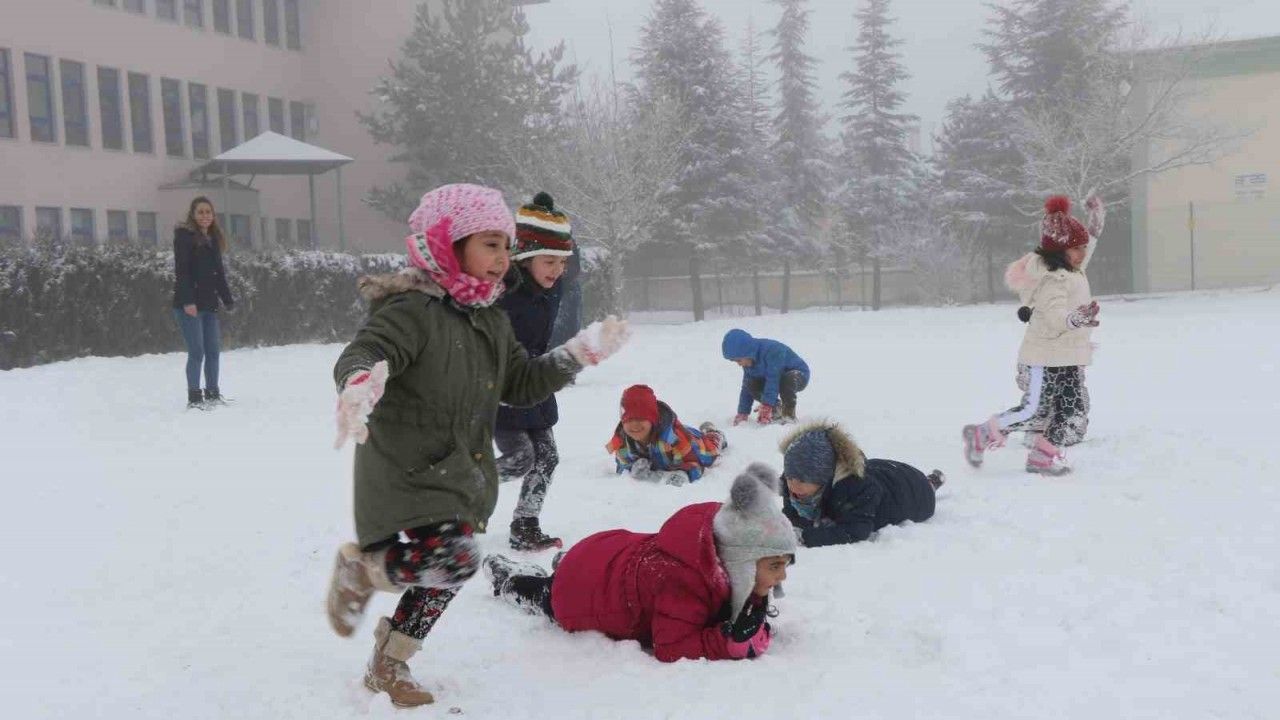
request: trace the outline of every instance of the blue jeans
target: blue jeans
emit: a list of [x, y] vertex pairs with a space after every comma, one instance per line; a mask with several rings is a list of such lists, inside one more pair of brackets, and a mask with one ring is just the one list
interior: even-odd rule
[[218, 390], [220, 346], [220, 330], [217, 312], [199, 311], [195, 317], [188, 316], [181, 307], [173, 309], [174, 316], [182, 333], [187, 349], [186, 373], [188, 390], [199, 390], [201, 366], [203, 362], [206, 389]]

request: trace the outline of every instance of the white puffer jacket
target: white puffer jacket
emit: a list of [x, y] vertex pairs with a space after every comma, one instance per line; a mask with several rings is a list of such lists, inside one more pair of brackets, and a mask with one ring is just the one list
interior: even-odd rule
[[1005, 275], [1006, 285], [1019, 295], [1022, 304], [1034, 309], [1019, 352], [1018, 363], [1054, 367], [1089, 365], [1093, 356], [1092, 327], [1074, 328], [1066, 322], [1068, 315], [1080, 306], [1092, 302], [1091, 290], [1085, 271], [1098, 240], [1091, 234], [1085, 258], [1077, 271], [1059, 270], [1049, 271], [1042, 258], [1034, 253], [1029, 253], [1008, 266]]

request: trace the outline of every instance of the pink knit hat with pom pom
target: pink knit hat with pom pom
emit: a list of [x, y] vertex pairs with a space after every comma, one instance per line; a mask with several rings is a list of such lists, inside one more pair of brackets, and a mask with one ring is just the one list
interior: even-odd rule
[[478, 232], [491, 231], [503, 232], [510, 239], [515, 236], [515, 223], [513, 214], [506, 204], [500, 191], [478, 185], [461, 183], [441, 186], [423, 195], [417, 208], [410, 216], [408, 222], [414, 233], [425, 233], [446, 218], [451, 222], [449, 233], [450, 241], [454, 243]]

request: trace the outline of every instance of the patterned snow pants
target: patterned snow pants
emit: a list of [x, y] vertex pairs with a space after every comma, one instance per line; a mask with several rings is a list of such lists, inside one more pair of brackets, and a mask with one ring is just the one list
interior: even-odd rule
[[397, 537], [366, 547], [366, 552], [385, 548], [387, 576], [396, 583], [408, 588], [402, 596], [391, 620], [392, 628], [419, 640], [426, 637], [463, 584], [475, 574], [480, 564], [481, 552], [473, 536], [473, 529], [468, 523], [446, 522], [405, 530]]
[[997, 416], [1002, 430], [1042, 433], [1049, 442], [1058, 447], [1070, 446], [1082, 441], [1087, 431], [1090, 399], [1085, 382], [1085, 370], [1083, 366], [1045, 367], [1019, 364], [1017, 382], [1023, 394], [1020, 404]]
[[558, 453], [552, 428], [533, 430], [495, 430], [495, 442], [502, 455], [496, 461], [501, 481], [523, 479], [518, 501], [513, 515], [515, 519], [539, 517], [555, 470], [559, 461]]

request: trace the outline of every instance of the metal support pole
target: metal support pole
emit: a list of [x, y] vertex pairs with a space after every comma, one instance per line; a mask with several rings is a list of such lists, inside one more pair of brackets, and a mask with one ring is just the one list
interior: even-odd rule
[[316, 198], [314, 174], [308, 174], [309, 186], [310, 222], [309, 236], [307, 239], [309, 249], [316, 249]]
[[338, 226], [339, 248], [340, 252], [346, 252], [346, 243], [343, 202], [342, 166], [337, 166], [336, 171], [337, 197], [337, 216]]
[[223, 167], [222, 186], [222, 203], [224, 216], [227, 220], [229, 226], [231, 222], [231, 208], [229, 204], [229, 192], [228, 187], [229, 183], [227, 171], [227, 165], [224, 161]]
[[1189, 200], [1188, 207], [1189, 211], [1188, 224], [1190, 239], [1190, 277], [1191, 290], [1196, 290], [1195, 235], [1195, 221], [1194, 202]]

